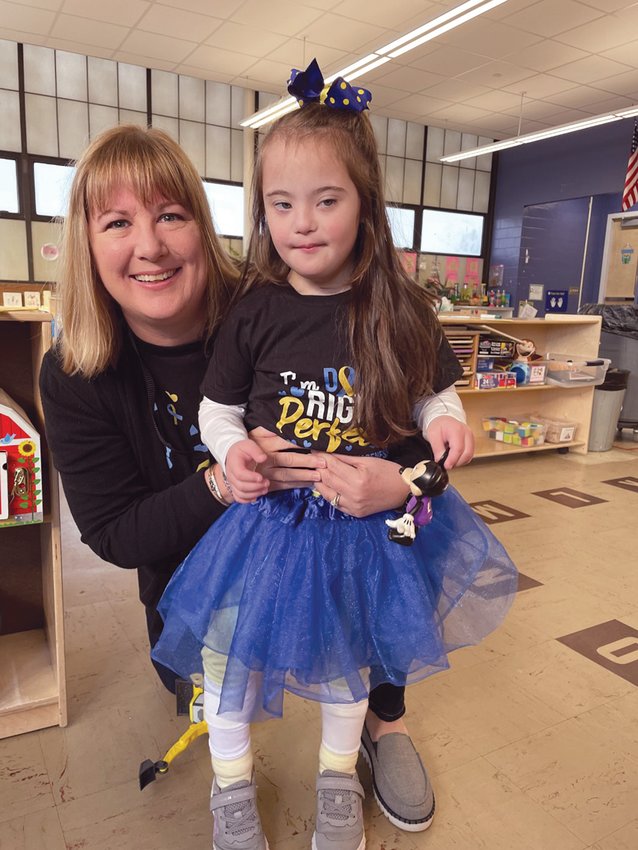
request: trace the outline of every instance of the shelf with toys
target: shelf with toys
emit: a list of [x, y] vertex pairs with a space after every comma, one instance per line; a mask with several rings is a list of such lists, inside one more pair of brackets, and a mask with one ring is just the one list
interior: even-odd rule
[[57, 479], [43, 441], [43, 416], [38, 389], [38, 377], [41, 360], [51, 343], [52, 315], [42, 311], [1, 311], [0, 316], [0, 500], [0, 692], [0, 738], [57, 725], [66, 726], [66, 705], [61, 554]]
[[[446, 334], [451, 337], [477, 334], [476, 357], [464, 367], [475, 379], [457, 387], [467, 415], [468, 424], [474, 433], [476, 441], [476, 457], [493, 457], [525, 452], [568, 448], [578, 453], [587, 453], [595, 383], [586, 376], [582, 381], [529, 383], [489, 388], [491, 381], [481, 378], [481, 342], [487, 339], [500, 340], [512, 339], [533, 341], [535, 352], [529, 359], [519, 361], [521, 365], [526, 363], [540, 374], [547, 365], [571, 369], [572, 361], [547, 361], [547, 356], [560, 357], [553, 352], [561, 352], [578, 363], [580, 358], [591, 358], [585, 362], [597, 363], [601, 326], [600, 316], [557, 314], [540, 319], [487, 318], [441, 314], [439, 318]], [[570, 430], [559, 429], [563, 436], [572, 434], [571, 438], [555, 442], [545, 441], [539, 444], [527, 439], [530, 430], [519, 430], [523, 437], [520, 445], [487, 435], [495, 430], [483, 422], [491, 418], [518, 421], [527, 419], [542, 420], [552, 426], [562, 423], [571, 423], [576, 426]], [[501, 359], [492, 354], [483, 356], [496, 361], [495, 368], [499, 365], [515, 365], [515, 349], [504, 347]], [[597, 366], [587, 370], [596, 376], [607, 366]], [[581, 371], [574, 370], [568, 374], [576, 378]], [[480, 380], [487, 388], [476, 388]], [[503, 384], [512, 378], [503, 377]]]

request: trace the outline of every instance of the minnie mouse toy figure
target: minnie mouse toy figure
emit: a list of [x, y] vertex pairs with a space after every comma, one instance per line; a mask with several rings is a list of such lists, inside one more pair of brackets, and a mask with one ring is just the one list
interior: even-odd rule
[[439, 463], [433, 460], [421, 461], [412, 468], [402, 468], [401, 477], [409, 487], [411, 495], [407, 499], [403, 515], [395, 520], [384, 520], [389, 527], [388, 538], [392, 541], [405, 546], [411, 546], [415, 538], [418, 528], [428, 524], [432, 519], [431, 497], [439, 496], [447, 488], [449, 481], [447, 472], [444, 467], [445, 454]]

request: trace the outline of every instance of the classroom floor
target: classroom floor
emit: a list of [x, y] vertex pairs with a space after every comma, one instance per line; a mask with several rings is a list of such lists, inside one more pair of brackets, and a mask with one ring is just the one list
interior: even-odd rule
[[[432, 828], [421, 834], [400, 833], [376, 810], [365, 765], [361, 765], [368, 847], [383, 850], [631, 850], [638, 848], [638, 575], [635, 538], [638, 501], [638, 442], [628, 431], [611, 451], [584, 456], [546, 452], [474, 463], [453, 473], [453, 482], [507, 547], [521, 572], [521, 588], [505, 624], [481, 645], [454, 654], [451, 669], [409, 689], [407, 723], [435, 785], [437, 809]], [[174, 698], [161, 688], [148, 661], [143, 611], [136, 597], [135, 575], [101, 562], [79, 542], [77, 531], [65, 511], [63, 530], [69, 712], [69, 725], [0, 740], [0, 849], [5, 850], [168, 850], [211, 847], [212, 823], [208, 808], [211, 775], [206, 738], [200, 738], [171, 765], [170, 772], [140, 792], [136, 773], [142, 759], [159, 759], [185, 728], [185, 718], [175, 716]], [[254, 736], [260, 808], [272, 850], [309, 849], [314, 815], [314, 787], [319, 731], [317, 706], [289, 697], [284, 720], [256, 726]]]

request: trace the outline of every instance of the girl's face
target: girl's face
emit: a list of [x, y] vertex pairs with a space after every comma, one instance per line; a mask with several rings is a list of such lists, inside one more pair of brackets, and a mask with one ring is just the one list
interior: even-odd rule
[[268, 144], [263, 155], [263, 196], [267, 224], [275, 249], [283, 261], [290, 267], [289, 282], [299, 293], [326, 295], [344, 291], [349, 288], [353, 264], [353, 255], [360, 219], [360, 199], [356, 188], [332, 144], [325, 140], [304, 139], [298, 142], [277, 138]]
[[135, 334], [143, 340], [159, 345], [174, 345], [196, 340], [201, 333], [205, 320], [205, 298], [207, 283], [207, 268], [198, 225], [191, 214], [179, 204], [160, 198], [147, 206], [128, 189], [123, 187], [114, 192], [104, 212], [92, 211], [89, 217], [89, 237], [92, 255], [100, 278], [106, 290], [120, 306], [127, 322]]

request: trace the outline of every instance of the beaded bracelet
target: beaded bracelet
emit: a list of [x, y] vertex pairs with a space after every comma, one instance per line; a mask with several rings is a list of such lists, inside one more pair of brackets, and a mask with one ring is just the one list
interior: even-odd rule
[[205, 471], [205, 477], [209, 488], [214, 498], [224, 506], [228, 507], [230, 503], [224, 499], [214, 474], [214, 465], [212, 465]]

